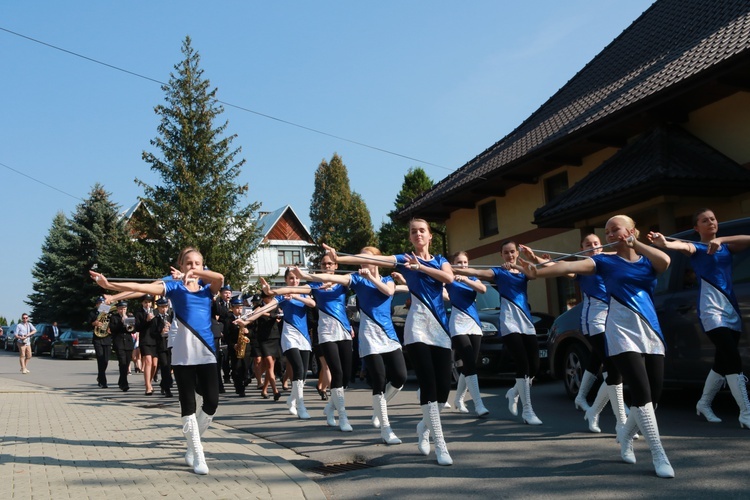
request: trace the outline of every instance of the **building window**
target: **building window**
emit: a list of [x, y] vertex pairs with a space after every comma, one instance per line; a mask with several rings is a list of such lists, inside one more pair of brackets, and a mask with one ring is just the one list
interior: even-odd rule
[[499, 234], [496, 204], [495, 200], [487, 203], [483, 204], [478, 207], [480, 221], [480, 238], [483, 238]]
[[546, 203], [550, 202], [569, 189], [567, 172], [564, 172], [545, 179], [544, 183]]
[[293, 266], [301, 264], [301, 250], [286, 250], [278, 249], [278, 262], [279, 266]]

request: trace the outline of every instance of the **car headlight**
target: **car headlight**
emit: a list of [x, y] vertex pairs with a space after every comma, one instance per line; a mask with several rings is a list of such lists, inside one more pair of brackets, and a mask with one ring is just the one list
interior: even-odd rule
[[493, 324], [488, 322], [481, 322], [481, 328], [483, 332], [496, 332], [498, 331], [497, 327]]

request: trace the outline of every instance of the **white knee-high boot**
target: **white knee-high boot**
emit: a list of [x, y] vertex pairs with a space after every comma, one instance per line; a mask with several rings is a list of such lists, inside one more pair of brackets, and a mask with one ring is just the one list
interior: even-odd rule
[[607, 384], [603, 382], [598, 390], [597, 395], [593, 403], [585, 412], [584, 419], [588, 421], [588, 426], [590, 431], [596, 433], [600, 433], [601, 429], [598, 424], [600, 414], [610, 400], [610, 395]]
[[671, 478], [675, 476], [674, 471], [668, 459], [661, 442], [655, 415], [654, 413], [653, 404], [649, 402], [644, 406], [631, 408], [631, 414], [634, 414], [642, 434], [650, 448], [655, 471], [658, 477]]
[[389, 421], [387, 410], [387, 403], [384, 394], [379, 394], [377, 395], [373, 395], [373, 409], [378, 414], [380, 425], [380, 431], [383, 442], [390, 445], [397, 444], [401, 444], [402, 442], [395, 434], [392, 430]]
[[739, 374], [727, 374], [726, 379], [731, 392], [740, 409], [739, 421], [741, 429], [744, 427], [750, 429], [750, 402], [748, 398], [747, 385], [747, 377], [741, 373]]
[[516, 378], [516, 384], [507, 391], [505, 396], [508, 400], [508, 406], [510, 413], [514, 416], [518, 416], [519, 387], [523, 382], [524, 379]]
[[431, 402], [425, 405], [422, 405], [423, 421], [427, 421], [435, 444], [435, 449], [437, 461], [439, 465], [452, 465], [453, 462], [450, 456], [444, 439], [440, 417], [440, 404], [437, 402]]
[[467, 387], [472, 399], [474, 406], [475, 413], [480, 417], [484, 417], [489, 414], [489, 410], [485, 406], [483, 402], [479, 388], [478, 381], [478, 377], [476, 374], [465, 378], [466, 383]]
[[[305, 407], [304, 402], [304, 397], [303, 393], [304, 385], [304, 380], [296, 380], [292, 382], [292, 391], [296, 404], [296, 413], [299, 419], [310, 419], [310, 416]], [[292, 413], [292, 409], [290, 407], [290, 413]]]
[[[390, 382], [386, 384], [384, 395], [386, 402], [389, 402], [401, 391], [402, 387], [394, 387]], [[381, 425], [379, 420], [378, 413], [374, 410], [372, 418], [372, 424], [375, 429], [380, 428]]]
[[621, 458], [626, 463], [635, 464], [636, 460], [633, 448], [633, 437], [637, 430], [638, 426], [637, 420], [634, 412], [631, 413], [626, 420], [624, 425], [617, 429], [617, 441], [620, 445], [621, 449]]
[[712, 402], [719, 391], [724, 384], [725, 378], [721, 375], [712, 370], [710, 370], [705, 382], [702, 395], [696, 405], [696, 414], [699, 416], [703, 415], [709, 423], [720, 423], [721, 419], [715, 415], [711, 407]]
[[[182, 417], [183, 427], [183, 432], [186, 437], [188, 450], [192, 458], [192, 465], [195, 473], [203, 475], [208, 474], [209, 470], [206, 463], [200, 438], [200, 432], [196, 415], [194, 414], [188, 416]], [[186, 460], [187, 462], [187, 453]]]
[[531, 378], [527, 376], [523, 379], [521, 384], [518, 388], [519, 395], [522, 406], [522, 418], [525, 423], [531, 425], [541, 425], [542, 422], [535, 414], [531, 404]]
[[334, 405], [338, 411], [339, 423], [340, 430], [344, 432], [352, 432], [352, 427], [349, 423], [345, 407], [345, 402], [344, 387], [339, 387], [337, 388], [331, 389], [331, 393]]
[[577, 395], [574, 402], [576, 410], [588, 411], [589, 407], [587, 400], [587, 396], [596, 380], [597, 376], [588, 371], [584, 370], [583, 376], [579, 388]]
[[[416, 429], [418, 440], [418, 449], [420, 453], [426, 456], [430, 454], [430, 430], [429, 419], [426, 419], [423, 411], [423, 417], [417, 425]], [[428, 405], [422, 405], [423, 409]]]
[[292, 389], [287, 399], [286, 403], [288, 410], [291, 415], [297, 416], [297, 411], [296, 392], [294, 389], [294, 382], [292, 382]]
[[[208, 428], [213, 419], [215, 415], [209, 415], [204, 412], [200, 407], [195, 415], [198, 428], [199, 436], [202, 436]], [[186, 464], [192, 467], [194, 466], [194, 456], [192, 447], [188, 446], [185, 456], [185, 460]]]
[[469, 411], [465, 404], [464, 400], [467, 390], [467, 382], [466, 378], [464, 374], [460, 374], [455, 394], [454, 407], [456, 411], [463, 413], [469, 413]]
[[323, 412], [326, 417], [327, 425], [333, 427], [337, 427], [338, 425], [335, 418], [335, 407], [333, 401], [333, 397], [331, 397], [324, 408]]

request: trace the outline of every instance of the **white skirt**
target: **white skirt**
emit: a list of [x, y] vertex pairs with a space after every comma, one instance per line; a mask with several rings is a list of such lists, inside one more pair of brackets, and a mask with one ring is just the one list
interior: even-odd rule
[[423, 343], [449, 349], [451, 348], [451, 341], [450, 334], [444, 330], [440, 322], [424, 304], [412, 294], [411, 299], [411, 306], [405, 324], [404, 345], [408, 345], [414, 343]]

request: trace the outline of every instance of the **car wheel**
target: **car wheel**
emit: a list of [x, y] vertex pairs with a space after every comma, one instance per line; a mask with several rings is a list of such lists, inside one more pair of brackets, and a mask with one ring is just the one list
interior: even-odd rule
[[578, 393], [585, 368], [587, 365], [590, 354], [585, 346], [576, 342], [570, 344], [566, 347], [563, 362], [564, 362], [563, 379], [565, 391], [571, 399], [575, 399]]
[[70, 348], [66, 348], [65, 353], [65, 358], [66, 360], [70, 360], [73, 358], [72, 354], [70, 350]]
[[51, 346], [50, 351], [50, 358], [55, 358], [55, 351], [53, 346]]
[[34, 355], [38, 357], [39, 356], [41, 355], [41, 352], [38, 344], [35, 344], [33, 352]]

